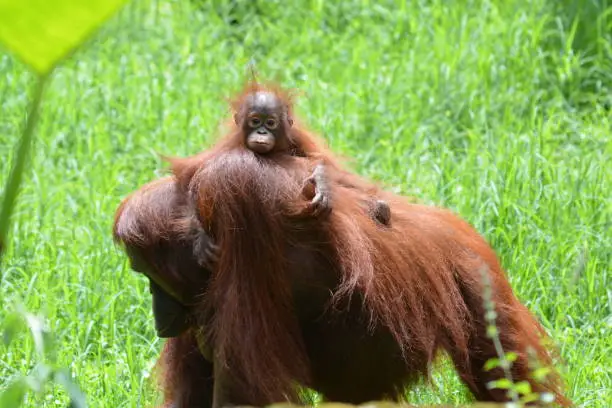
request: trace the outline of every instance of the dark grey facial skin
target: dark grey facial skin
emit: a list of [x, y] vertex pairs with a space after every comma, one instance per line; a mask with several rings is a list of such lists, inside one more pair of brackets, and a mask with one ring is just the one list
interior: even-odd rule
[[287, 131], [291, 125], [291, 121], [288, 117], [286, 108], [281, 100], [274, 93], [263, 91], [256, 92], [248, 96], [243, 110], [236, 120], [237, 125], [242, 124], [243, 131], [246, 136], [246, 146], [251, 150], [259, 154], [265, 154], [275, 151], [281, 150], [288, 147], [288, 142]]
[[150, 289], [152, 296], [152, 305], [157, 335], [161, 338], [166, 338], [175, 337], [187, 330], [190, 325], [188, 317], [189, 315], [186, 307], [179, 303], [178, 301], [168, 294], [158, 285], [152, 280], [150, 280]]

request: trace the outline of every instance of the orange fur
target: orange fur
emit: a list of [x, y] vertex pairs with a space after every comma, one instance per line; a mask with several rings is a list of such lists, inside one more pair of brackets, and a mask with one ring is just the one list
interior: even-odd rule
[[[383, 398], [400, 399], [403, 388], [422, 375], [426, 375], [439, 350], [447, 351], [462, 379], [478, 400], [507, 401], [505, 391], [487, 389], [486, 383], [502, 376], [499, 370], [483, 371], [485, 361], [497, 356], [491, 340], [486, 337], [480, 269], [487, 268], [491, 281], [499, 331], [504, 349], [519, 354], [511, 372], [517, 381], [528, 381], [535, 390], [553, 392], [559, 405], [572, 405], [563, 395], [560, 377], [553, 372], [544, 384], [535, 383], [529, 376], [527, 349], [532, 347], [543, 364], [552, 365], [552, 354], [539, 342], [547, 336], [540, 324], [516, 298], [493, 250], [471, 226], [447, 210], [410, 203], [405, 198], [378, 189], [374, 184], [344, 170], [339, 160], [309, 133], [294, 125], [290, 139], [305, 153], [303, 158], [282, 154], [261, 157], [244, 148], [242, 135], [235, 125], [213, 148], [193, 158], [171, 160], [177, 196], [194, 196], [203, 226], [221, 248], [219, 262], [207, 281], [206, 291], [196, 309], [203, 318], [199, 325], [212, 345], [215, 364], [223, 364], [231, 374], [234, 402], [260, 405], [297, 398], [296, 384], [314, 388], [330, 400], [357, 403]], [[327, 165], [332, 183], [332, 212], [327, 219], [303, 217], [300, 211], [308, 202], [302, 195], [302, 182], [320, 159]], [[167, 367], [166, 388], [176, 389], [167, 395], [167, 402], [183, 406], [210, 405], [192, 396], [189, 368], [177, 354], [162, 354]], [[378, 226], [361, 207], [374, 194], [390, 203], [393, 221], [389, 227]], [[139, 203], [131, 214], [140, 223], [158, 225], [147, 206], [161, 205], [153, 200], [146, 205]], [[245, 95], [262, 86], [253, 83], [235, 100], [235, 110]], [[137, 195], [121, 208], [136, 202]], [[162, 237], [167, 231], [162, 230], [153, 233]], [[183, 340], [170, 339], [171, 346]]]

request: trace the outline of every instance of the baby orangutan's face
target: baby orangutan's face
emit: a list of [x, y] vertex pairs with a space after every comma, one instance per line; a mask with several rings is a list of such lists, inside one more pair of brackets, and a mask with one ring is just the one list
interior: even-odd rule
[[244, 108], [241, 115], [236, 117], [237, 125], [241, 126], [244, 135], [247, 148], [259, 154], [266, 154], [275, 151], [281, 151], [288, 148], [289, 142], [287, 132], [291, 124], [287, 120], [287, 113], [283, 103], [278, 96], [270, 92], [255, 92], [247, 97]]

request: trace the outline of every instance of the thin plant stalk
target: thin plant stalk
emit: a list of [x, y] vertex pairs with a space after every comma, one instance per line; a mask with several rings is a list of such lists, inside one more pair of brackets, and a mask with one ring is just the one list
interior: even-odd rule
[[[498, 333], [498, 328], [496, 324], [496, 317], [495, 306], [492, 294], [493, 289], [492, 287], [488, 268], [484, 267], [481, 270], [483, 285], [483, 303], [485, 311], [485, 319], [488, 325], [487, 330], [487, 335], [492, 341], [499, 359], [500, 365], [504, 373], [505, 378], [512, 384], [514, 384], [513, 377], [510, 369], [511, 363], [507, 358]], [[516, 391], [511, 388], [508, 391], [513, 403], [519, 403], [519, 399]]]
[[11, 216], [15, 205], [16, 200], [23, 177], [24, 168], [27, 161], [29, 152], [32, 144], [35, 127], [38, 119], [40, 106], [45, 85], [49, 75], [39, 75], [35, 85], [33, 97], [29, 105], [28, 113], [25, 126], [17, 146], [17, 154], [8, 179], [5, 186], [0, 215], [0, 263], [6, 248], [7, 238]]

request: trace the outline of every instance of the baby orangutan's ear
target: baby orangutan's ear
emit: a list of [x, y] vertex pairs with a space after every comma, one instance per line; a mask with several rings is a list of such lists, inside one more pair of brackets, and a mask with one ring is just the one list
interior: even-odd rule
[[292, 127], [294, 122], [292, 116], [288, 113], [286, 113], [286, 119], [289, 126], [290, 127]]

